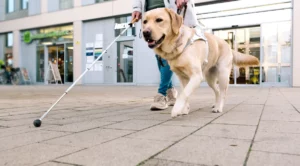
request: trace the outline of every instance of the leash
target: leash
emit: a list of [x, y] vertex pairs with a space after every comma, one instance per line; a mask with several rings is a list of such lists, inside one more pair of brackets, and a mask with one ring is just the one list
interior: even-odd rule
[[182, 8], [180, 8], [177, 9], [177, 13], [179, 16], [182, 12], [182, 10], [183, 8], [183, 21], [185, 18], [186, 13], [187, 9], [187, 3], [185, 3]]

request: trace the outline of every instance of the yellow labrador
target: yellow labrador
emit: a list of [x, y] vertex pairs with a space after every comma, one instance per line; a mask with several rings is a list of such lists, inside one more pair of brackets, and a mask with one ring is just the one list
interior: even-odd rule
[[178, 77], [181, 83], [182, 90], [172, 110], [172, 117], [189, 113], [189, 107], [188, 98], [197, 87], [200, 86], [201, 81], [206, 80], [208, 84], [215, 92], [215, 103], [213, 109], [213, 113], [218, 113], [223, 111], [223, 109], [226, 92], [228, 88], [230, 74], [233, 64], [239, 66], [258, 65], [259, 61], [256, 57], [239, 53], [232, 50], [228, 44], [223, 40], [213, 35], [214, 34], [204, 33], [208, 43], [203, 40], [197, 40], [190, 45], [189, 42], [195, 34], [196, 30], [183, 25], [183, 18], [170, 9], [160, 8], [145, 13], [143, 20], [143, 35], [145, 40], [150, 48], [154, 49], [155, 53], [168, 61], [172, 71], [174, 71]]

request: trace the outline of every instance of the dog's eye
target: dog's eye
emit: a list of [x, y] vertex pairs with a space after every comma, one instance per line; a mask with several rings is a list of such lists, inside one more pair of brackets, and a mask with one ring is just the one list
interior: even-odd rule
[[143, 22], [144, 24], [148, 24], [146, 23], [149, 21], [145, 20]]
[[158, 18], [157, 17], [156, 22], [159, 22], [157, 23], [164, 21], [160, 18]]

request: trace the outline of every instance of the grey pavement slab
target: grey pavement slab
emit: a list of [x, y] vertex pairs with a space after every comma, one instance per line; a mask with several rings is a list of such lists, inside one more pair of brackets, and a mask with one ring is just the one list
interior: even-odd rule
[[4, 137], [0, 138], [0, 143], [1, 141], [0, 147], [0, 151], [6, 150], [30, 144], [39, 142], [45, 140], [58, 137], [69, 134], [69, 133], [60, 132], [48, 131], [35, 131], [37, 132], [32, 132], [15, 135]]
[[162, 159], [178, 161], [197, 164], [208, 165], [214, 165], [212, 166], [218, 165], [239, 166], [243, 165], [245, 159], [250, 146], [251, 141], [234, 139], [229, 139], [212, 137], [202, 136], [189, 136], [189, 137], [171, 147], [160, 154], [154, 158]]
[[276, 110], [274, 109], [265, 109], [262, 115], [262, 116], [261, 120], [268, 121], [300, 121], [300, 116], [299, 111], [298, 113], [295, 109], [291, 109], [281, 108]]
[[101, 127], [107, 125], [112, 124], [115, 122], [110, 122], [98, 120], [92, 120], [90, 121], [86, 121], [77, 123], [69, 124], [60, 126], [50, 127], [49, 127], [45, 130], [55, 131], [59, 131], [74, 132], [78, 132], [86, 130], [88, 130]]
[[189, 163], [176, 161], [167, 160], [154, 158], [152, 159], [151, 159], [147, 161], [146, 162], [141, 164], [141, 166], [204, 166], [202, 165]]
[[50, 145], [38, 143], [34, 144], [33, 144], [26, 146], [5, 151], [1, 151], [0, 154], [1, 159], [0, 161], [0, 165], [23, 166], [29, 166], [41, 164], [50, 160], [52, 160], [56, 158], [79, 151], [82, 148], [75, 147], [71, 147], [55, 145]]
[[300, 134], [284, 133], [264, 132], [258, 132], [255, 138], [255, 140], [252, 149], [255, 150], [268, 152], [281, 153], [293, 154], [300, 155]]
[[201, 127], [205, 125], [214, 119], [212, 118], [202, 118], [202, 117], [197, 115], [193, 113], [188, 115], [175, 118], [164, 123], [163, 124], [163, 125], [167, 125], [182, 126], [199, 127]]
[[261, 132], [272, 132], [289, 133], [295, 133], [300, 134], [300, 122], [296, 122], [278, 121], [261, 121], [259, 125], [258, 131]]
[[72, 164], [66, 164], [58, 162], [46, 162], [48, 163], [44, 163], [40, 165], [37, 166], [76, 166]]
[[222, 116], [216, 120], [211, 123], [214, 123], [228, 124], [245, 125], [254, 125], [254, 126], [258, 124], [261, 112], [261, 111], [237, 111], [233, 112], [229, 112], [226, 114]]
[[101, 143], [118, 138], [131, 133], [135, 131], [124, 130], [106, 129], [98, 128], [100, 129], [95, 129], [70, 135], [63, 137], [61, 137], [47, 141], [43, 143], [58, 145], [62, 145], [80, 147], [90, 147], [101, 144]]
[[82, 165], [99, 166], [118, 166], [122, 165], [127, 166], [136, 165], [169, 146], [173, 142], [139, 139], [122, 138], [89, 149], [60, 158], [54, 160], [62, 162]]
[[215, 124], [210, 124], [193, 134], [195, 135], [204, 136], [219, 137], [226, 138], [241, 139], [252, 140], [254, 136], [256, 128], [256, 126], [245, 126], [233, 125]]
[[[141, 86], [76, 86], [50, 113], [43, 121], [42, 127], [34, 128], [32, 124], [33, 120], [39, 118], [65, 90], [68, 86], [36, 86], [0, 86], [0, 90], [4, 95], [0, 95], [0, 149], [7, 149], [0, 151], [0, 165], [2, 165], [2, 156], [6, 158], [7, 165], [34, 165], [38, 164], [67, 166], [69, 162], [74, 164], [93, 165], [135, 165], [146, 160], [148, 165], [168, 165], [172, 166], [183, 165], [242, 165], [246, 158], [251, 142], [254, 141], [248, 164], [257, 165], [264, 163], [271, 165], [299, 165], [295, 157], [299, 156], [299, 127], [300, 119], [299, 106], [300, 89], [292, 88], [244, 87], [230, 87], [227, 96], [223, 114], [212, 114], [211, 107], [214, 101], [214, 94], [210, 88], [202, 87], [196, 90], [190, 98], [191, 114], [171, 119], [172, 106], [163, 111], [154, 112], [148, 109], [157, 91], [157, 87]], [[36, 144], [40, 142], [39, 150], [44, 150], [50, 155], [44, 155], [27, 148]], [[60, 153], [62, 148], [89, 148], [79, 152], [71, 150], [67, 153]], [[259, 127], [255, 139], [252, 141], [255, 127]], [[32, 159], [27, 154], [38, 155], [38, 159]], [[16, 163], [13, 159], [20, 158], [20, 163]], [[158, 156], [168, 154], [164, 159]], [[67, 162], [62, 161], [53, 161], [63, 159]], [[4, 152], [9, 152], [8, 157]], [[262, 114], [262, 120], [258, 121]], [[26, 161], [31, 159], [33, 163]], [[113, 129], [104, 128], [109, 126]], [[179, 154], [177, 149], [182, 150]]]
[[247, 161], [247, 166], [299, 166], [300, 164], [300, 156], [294, 155], [281, 154], [273, 153], [262, 152], [256, 151], [252, 151], [249, 158], [248, 163]]
[[177, 141], [197, 130], [197, 128], [196, 127], [178, 126], [160, 125], [140, 131], [136, 133], [134, 133], [126, 137], [132, 138], [147, 139], [152, 140], [171, 141]]
[[129, 130], [140, 130], [151, 127], [152, 126], [154, 126], [160, 123], [162, 123], [162, 121], [152, 120], [127, 120], [129, 121], [125, 121], [118, 123], [117, 123], [110, 125], [105, 126], [104, 128], [116, 129]]
[[[29, 124], [31, 125], [26, 125], [14, 127], [4, 128], [0, 128], [0, 138], [3, 137], [19, 134], [30, 132], [33, 132], [41, 130], [42, 128], [35, 128], [33, 125]], [[43, 129], [47, 129], [49, 127], [55, 127], [55, 125], [45, 125], [47, 126], [43, 126]]]

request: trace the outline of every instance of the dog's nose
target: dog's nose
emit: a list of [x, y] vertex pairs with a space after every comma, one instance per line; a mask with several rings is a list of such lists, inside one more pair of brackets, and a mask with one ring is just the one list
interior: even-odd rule
[[145, 30], [143, 33], [144, 37], [147, 38], [151, 38], [151, 31], [149, 30]]

